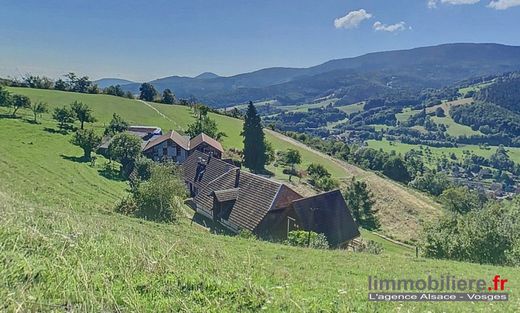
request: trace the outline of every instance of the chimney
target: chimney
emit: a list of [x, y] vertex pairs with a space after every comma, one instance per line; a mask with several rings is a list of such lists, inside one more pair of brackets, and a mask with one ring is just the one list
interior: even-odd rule
[[234, 188], [238, 188], [240, 180], [240, 168], [237, 168], [236, 171], [235, 183]]

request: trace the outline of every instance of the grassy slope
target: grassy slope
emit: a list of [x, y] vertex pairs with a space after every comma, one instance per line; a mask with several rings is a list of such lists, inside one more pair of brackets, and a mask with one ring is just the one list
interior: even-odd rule
[[[374, 193], [377, 201], [376, 205], [383, 224], [382, 232], [386, 235], [401, 240], [408, 241], [416, 239], [418, 229], [423, 221], [436, 219], [440, 212], [438, 206], [425, 196], [400, 185], [354, 166], [333, 159], [306, 147], [274, 132], [266, 132], [267, 138], [277, 150], [285, 150], [289, 148], [297, 149], [301, 152], [303, 163], [300, 167], [305, 167], [311, 163], [323, 164], [335, 177], [348, 181], [354, 176], [366, 180]], [[101, 129], [110, 119], [112, 113], [116, 112], [133, 123], [141, 124], [158, 125], [165, 130], [170, 129], [183, 130], [194, 119], [188, 107], [157, 104], [149, 104], [152, 108], [139, 101], [125, 99], [103, 95], [89, 95], [43, 90], [37, 90], [14, 87], [11, 91], [27, 95], [34, 101], [46, 101], [52, 107], [65, 105], [75, 100], [79, 100], [90, 105], [99, 121], [94, 126]], [[212, 114], [213, 118], [219, 123], [219, 128], [229, 136], [222, 141], [226, 148], [233, 147], [242, 148], [242, 138], [240, 134], [243, 122], [226, 116]], [[35, 161], [42, 163], [40, 170], [36, 175], [44, 175], [48, 172], [57, 172], [61, 170], [43, 164], [58, 164], [63, 159], [59, 154], [70, 155], [81, 156], [80, 150], [67, 143], [68, 139], [61, 139], [60, 135], [55, 135], [55, 146], [54, 163]], [[30, 137], [41, 132], [44, 127], [54, 127], [55, 123], [51, 119], [49, 113], [43, 116], [44, 125], [32, 125], [25, 123], [31, 129], [30, 134], [20, 135]], [[287, 180], [287, 175], [282, 175], [282, 168], [275, 168], [271, 166], [270, 170], [277, 174], [277, 180]], [[26, 148], [18, 153], [30, 155], [33, 147], [27, 146], [21, 146]], [[70, 161], [68, 165], [75, 168], [79, 165]], [[60, 144], [66, 144], [69, 152], [61, 148]], [[105, 162], [101, 159], [98, 163], [98, 167], [102, 167]], [[32, 186], [37, 182], [27, 184], [28, 188], [36, 188]], [[56, 180], [50, 180], [58, 182], [66, 185], [66, 181]], [[99, 169], [90, 169], [91, 173], [96, 173]], [[83, 185], [83, 182], [76, 182], [77, 185]], [[26, 110], [21, 113], [30, 114]], [[0, 123], [7, 123], [6, 119]], [[162, 117], [156, 110], [163, 114]]]
[[[44, 127], [54, 127], [46, 114], [42, 125], [30, 124], [23, 120], [0, 119], [0, 243], [0, 311], [66, 311], [160, 311], [221, 312], [256, 311], [263, 307], [267, 311], [382, 312], [397, 310], [444, 312], [485, 312], [493, 309], [514, 312], [520, 307], [517, 297], [507, 304], [426, 304], [370, 304], [366, 302], [367, 276], [372, 275], [385, 278], [420, 277], [449, 273], [457, 276], [489, 278], [497, 273], [509, 279], [515, 293], [520, 278], [514, 269], [453, 262], [415, 259], [412, 251], [385, 242], [386, 253], [380, 256], [340, 251], [314, 251], [212, 235], [183, 220], [177, 225], [160, 225], [122, 216], [106, 211], [125, 191], [125, 184], [102, 177], [98, 172], [107, 160], [99, 159], [96, 168], [60, 156], [80, 156], [82, 151], [68, 143], [66, 136], [44, 132]], [[170, 123], [154, 117], [154, 112], [140, 105], [138, 113], [125, 112], [144, 117], [165, 128]], [[363, 236], [380, 241], [376, 236], [365, 232]], [[100, 97], [99, 105], [112, 105]], [[49, 102], [69, 101], [49, 98]]]
[[[396, 310], [442, 312], [488, 312], [492, 310], [515, 312], [520, 306], [516, 293], [520, 279], [517, 271], [511, 268], [484, 266], [455, 262], [428, 260], [388, 253], [379, 256], [341, 251], [323, 251], [303, 249], [236, 238], [212, 235], [183, 221], [176, 225], [161, 225], [96, 210], [90, 212], [61, 207], [32, 206], [0, 192], [0, 264], [9, 264], [0, 268], [0, 294], [4, 311], [63, 311], [206, 312], [245, 312], [250, 311], [283, 312], [386, 312]], [[382, 278], [426, 278], [429, 274], [439, 276], [448, 273], [460, 277], [491, 279], [497, 273], [509, 279], [513, 294], [510, 303], [386, 303], [367, 303], [367, 276], [372, 275]]]

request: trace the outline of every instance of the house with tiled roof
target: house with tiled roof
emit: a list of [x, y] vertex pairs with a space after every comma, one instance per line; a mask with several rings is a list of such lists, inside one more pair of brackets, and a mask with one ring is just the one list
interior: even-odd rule
[[242, 230], [249, 230], [261, 238], [273, 241], [285, 240], [289, 231], [298, 229], [314, 231], [326, 235], [331, 245], [338, 246], [360, 235], [358, 228], [340, 192], [336, 191], [305, 198], [285, 184], [241, 170], [240, 168], [207, 154], [195, 150], [182, 165], [184, 179], [192, 197], [192, 206], [196, 212], [218, 223], [232, 232], [237, 233]]
[[179, 163], [183, 163], [190, 154], [194, 151], [198, 151], [212, 155], [217, 158], [221, 158], [223, 151], [222, 145], [216, 140], [203, 133], [190, 139], [190, 137], [181, 135], [172, 130], [165, 134], [148, 142], [143, 149], [143, 154], [148, 157], [156, 161], [161, 161], [166, 160]]

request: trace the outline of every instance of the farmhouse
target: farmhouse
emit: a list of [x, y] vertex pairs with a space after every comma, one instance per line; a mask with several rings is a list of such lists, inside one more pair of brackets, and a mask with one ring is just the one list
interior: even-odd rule
[[[150, 126], [130, 126], [126, 132], [142, 139], [142, 151], [144, 155], [155, 161], [172, 161], [180, 164], [184, 162], [193, 151], [197, 151], [211, 154], [217, 158], [221, 158], [223, 151], [222, 145], [216, 140], [203, 133], [190, 139], [190, 137], [181, 135], [172, 130], [163, 135], [161, 128]], [[103, 142], [99, 149], [99, 153], [106, 153], [113, 138], [109, 138]]]
[[338, 190], [305, 198], [286, 185], [245, 171], [213, 156], [195, 150], [182, 165], [184, 179], [193, 198], [192, 207], [200, 214], [213, 220], [232, 232], [236, 233], [244, 229], [252, 232], [261, 238], [273, 241], [280, 241], [286, 239], [288, 232], [296, 229], [313, 231], [324, 234], [332, 246], [339, 246], [359, 236], [359, 231], [341, 194]]

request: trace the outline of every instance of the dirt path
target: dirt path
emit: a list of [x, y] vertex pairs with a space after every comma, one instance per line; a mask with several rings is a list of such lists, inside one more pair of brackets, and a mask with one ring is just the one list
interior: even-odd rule
[[180, 129], [180, 126], [173, 120], [161, 112], [159, 110], [149, 103], [145, 101], [141, 100], [136, 100], [144, 104], [156, 112], [158, 115], [174, 124], [176, 127], [176, 128]]

